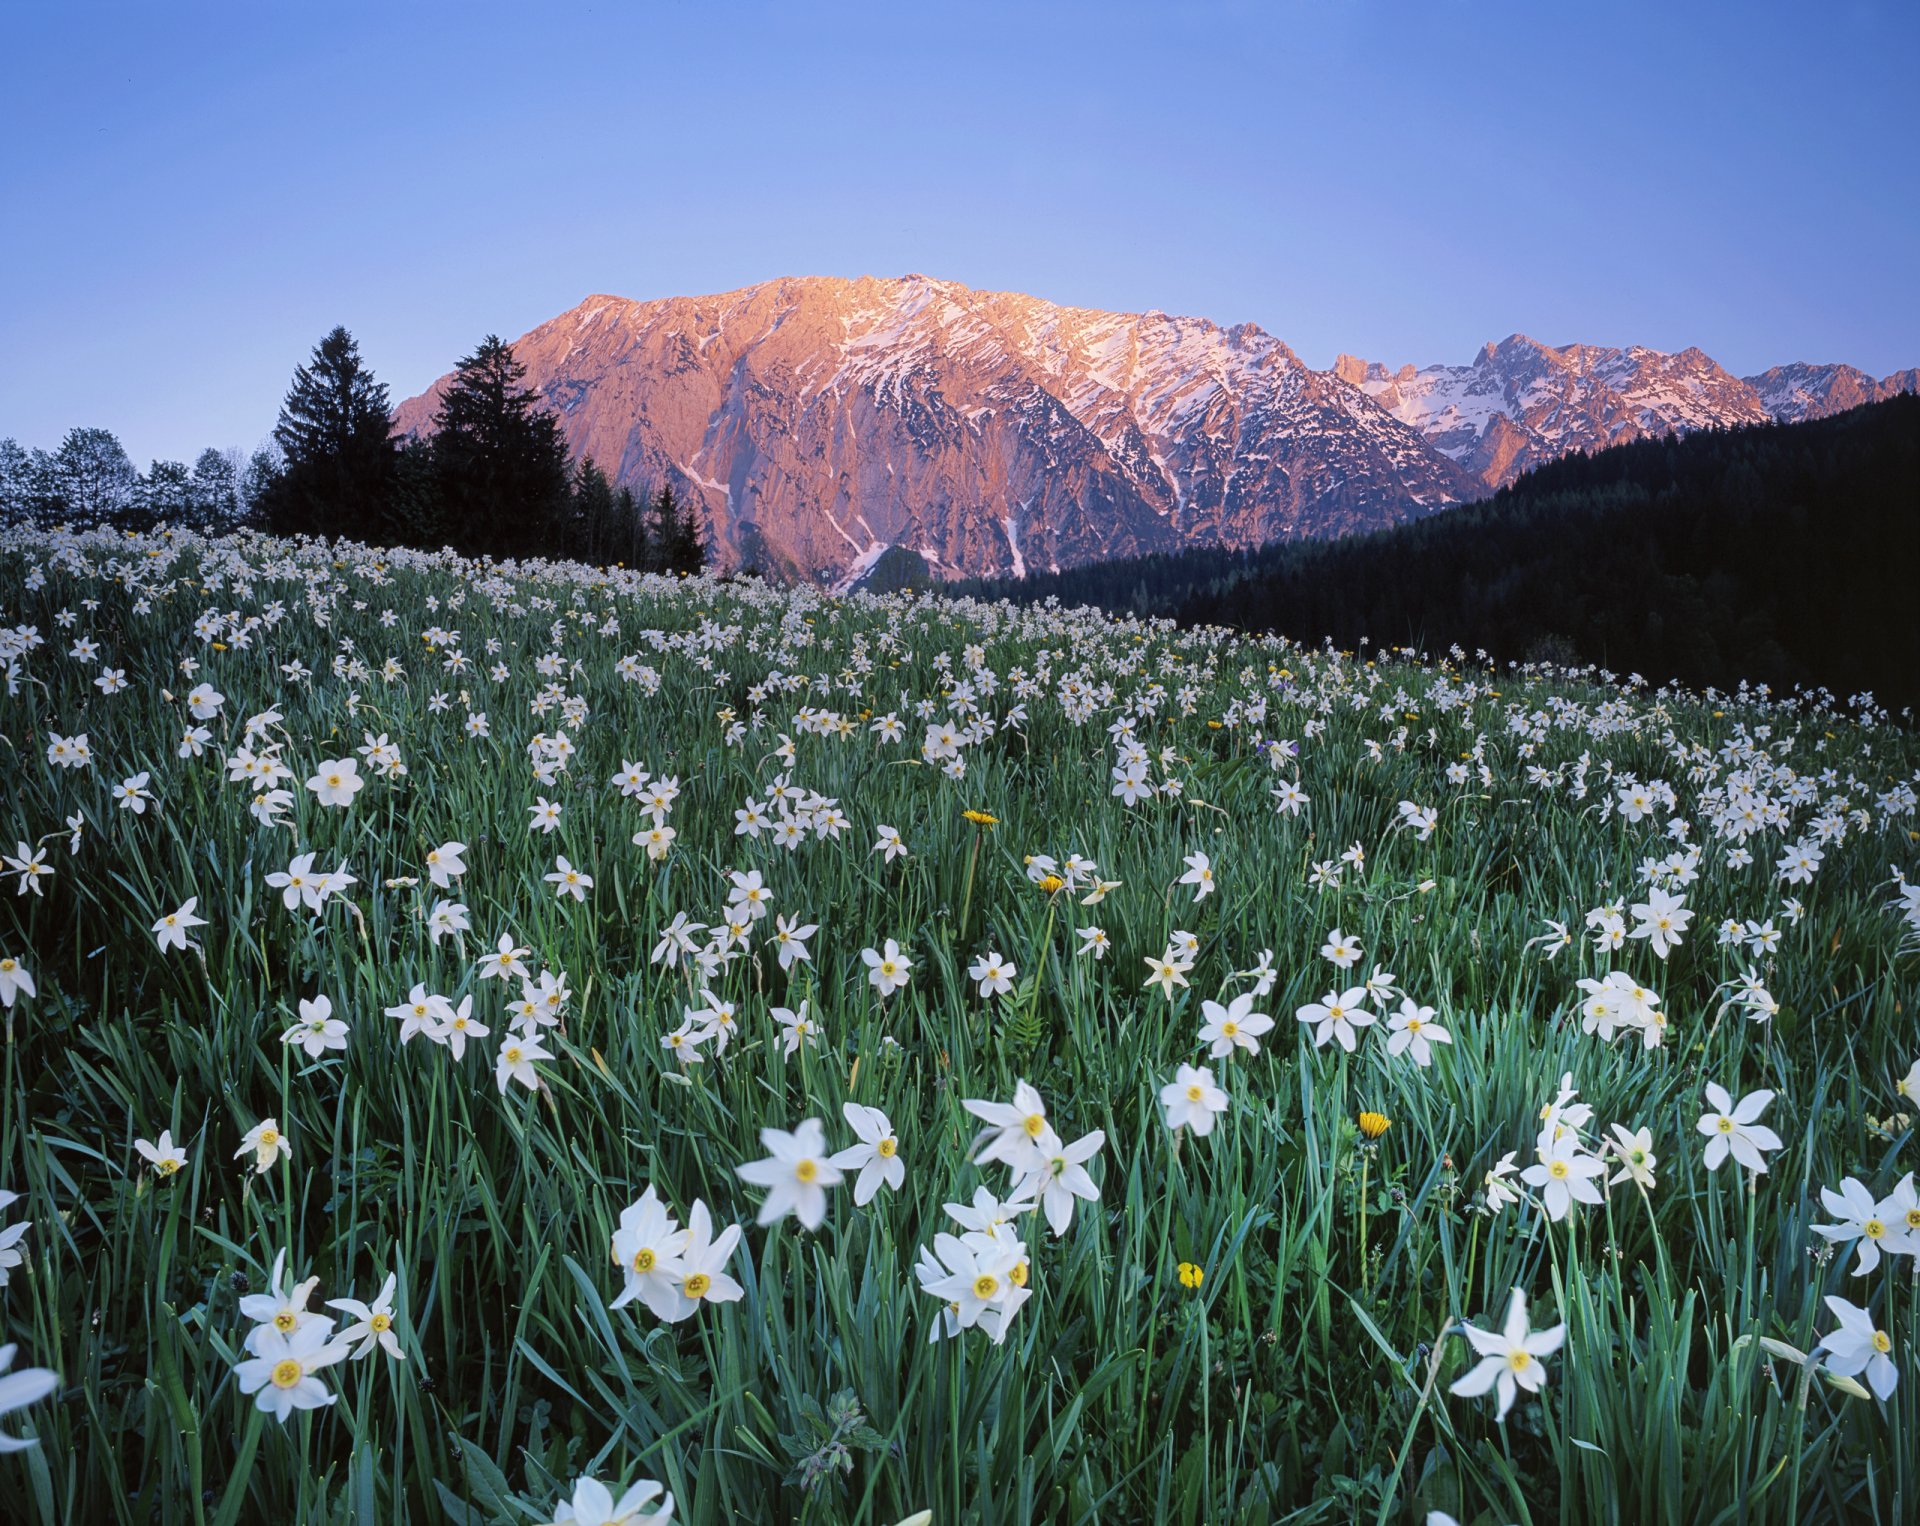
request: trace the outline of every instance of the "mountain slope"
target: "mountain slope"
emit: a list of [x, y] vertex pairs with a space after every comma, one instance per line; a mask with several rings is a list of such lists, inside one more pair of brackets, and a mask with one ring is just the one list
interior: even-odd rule
[[[1191, 544], [1242, 544], [1367, 528], [1460, 501], [1473, 485], [1453, 463], [1347, 382], [1305, 366], [1285, 344], [1251, 324], [1226, 329], [1203, 319], [1093, 312], [911, 276], [898, 280], [788, 279], [711, 297], [639, 302], [596, 296], [516, 341], [515, 351], [557, 414], [574, 455], [590, 455], [617, 480], [649, 488], [669, 481], [701, 500], [722, 558], [823, 579], [842, 577], [896, 545], [914, 550], [940, 575], [1026, 571]], [[396, 410], [402, 432], [428, 431], [444, 381]]]
[[[1828, 413], [1920, 383], [1915, 371], [1877, 381], [1845, 366], [1790, 366], [1738, 379], [1700, 352], [1541, 345], [1519, 334], [1486, 347], [1470, 366], [1388, 369], [1343, 355], [1330, 371], [1312, 370], [1281, 340], [1250, 323], [1223, 327], [1206, 319], [1090, 311], [913, 275], [895, 279], [790, 278], [716, 295], [640, 302], [596, 295], [515, 341], [532, 383], [560, 417], [569, 448], [640, 491], [671, 483], [702, 506], [719, 562], [832, 583], [850, 582], [893, 547], [915, 553], [936, 576], [1014, 575], [1192, 546], [1240, 547], [1372, 530], [1476, 498], [1547, 459], [1649, 436]], [[445, 378], [395, 411], [401, 433], [429, 432]]]

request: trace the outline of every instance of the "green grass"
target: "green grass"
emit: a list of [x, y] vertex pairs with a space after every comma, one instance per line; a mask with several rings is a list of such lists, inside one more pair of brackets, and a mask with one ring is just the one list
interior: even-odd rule
[[[1920, 765], [1912, 732], [1833, 707], [1656, 694], [1581, 676], [1339, 654], [1043, 609], [820, 594], [263, 542], [15, 539], [0, 549], [0, 622], [41, 632], [5, 708], [1, 843], [47, 842], [45, 896], [0, 894], [0, 942], [39, 982], [8, 1023], [0, 1177], [33, 1225], [0, 1303], [19, 1364], [57, 1368], [63, 1389], [5, 1423], [40, 1444], [0, 1460], [0, 1515], [12, 1522], [544, 1522], [577, 1475], [664, 1481], [687, 1521], [1247, 1521], [1766, 1521], [1908, 1519], [1920, 1513], [1920, 1435], [1909, 1419], [1920, 1258], [1859, 1278], [1814, 1235], [1819, 1189], [1854, 1174], [1884, 1196], [1912, 1162], [1898, 1078], [1915, 1059], [1920, 966], [1895, 906], [1889, 866], [1914, 869], [1914, 821], [1876, 803]], [[956, 1202], [1006, 1174], [970, 1164], [968, 1098], [1005, 1099], [1019, 1077], [1037, 1085], [1063, 1138], [1104, 1129], [1098, 1185], [1061, 1239], [1026, 1220], [1034, 1295], [999, 1346], [977, 1330], [929, 1344], [937, 1308], [911, 1271]], [[232, 1375], [250, 1324], [236, 1308], [281, 1252], [328, 1297], [370, 1298], [393, 1270], [406, 1355], [327, 1368], [336, 1404], [280, 1424], [256, 1412]], [[741, 1017], [728, 1054], [682, 1077], [661, 1047], [693, 985], [647, 956], [675, 912], [714, 921], [730, 870], [752, 868], [819, 933], [790, 981], [761, 942], [712, 985]], [[1532, 1205], [1482, 1214], [1481, 1177], [1508, 1150], [1528, 1165], [1539, 1112], [1569, 1070], [1602, 1124], [1652, 1128], [1660, 1181], [1552, 1224]], [[752, 1224], [761, 1193], [735, 1178], [764, 1129], [818, 1116], [840, 1148], [846, 1099], [884, 1108], [900, 1136], [907, 1183], [859, 1209], [843, 1184], [818, 1232]], [[747, 1296], [673, 1326], [609, 1303], [622, 1284], [608, 1247], [620, 1210], [650, 1183], [684, 1216], [696, 1196], [746, 1232], [731, 1267]], [[1663, 964], [1639, 942], [1603, 957], [1584, 939], [1549, 963], [1529, 939], [1640, 890], [1640, 859], [1669, 851], [1665, 810], [1637, 826], [1607, 812], [1609, 771], [1671, 781], [1703, 853], [1688, 937]], [[1352, 1056], [1312, 1048], [1293, 1013], [1344, 979], [1317, 952], [1337, 924], [1454, 1032], [1430, 1070], [1387, 1056], [1383, 1021]], [[1270, 947], [1279, 972], [1262, 1053], [1211, 1063], [1233, 1104], [1210, 1138], [1169, 1135], [1156, 1095], [1180, 1062], [1200, 1063], [1199, 1010]], [[476, 967], [507, 930], [576, 991], [538, 1094], [492, 1080], [509, 990]], [[1456, 1322], [1497, 1326], [1513, 1287], [1568, 1334], [1543, 1390], [1496, 1423], [1491, 1402], [1447, 1395], [1472, 1360]], [[1902, 1385], [1884, 1405], [1805, 1372], [1762, 1339], [1809, 1352], [1829, 1328], [1827, 1292], [1868, 1304], [1893, 1336]], [[1746, 750], [1822, 783], [1732, 869], [1699, 801]], [[1705, 1081], [1779, 1092], [1766, 1118], [1785, 1142], [1758, 1184], [1701, 1165]], [[838, 799], [851, 830], [789, 852], [733, 835], [733, 810], [773, 780], [786, 733], [795, 785]], [[960, 782], [921, 762], [919, 702], [941, 717], [977, 643], [995, 720], [1022, 702], [1028, 719], [970, 748]], [[283, 827], [258, 824], [222, 766], [249, 714], [277, 705], [295, 803]], [[1653, 986], [1672, 1022], [1661, 1049], [1581, 1033], [1576, 980], [1611, 967]], [[542, 786], [527, 765], [542, 654], [578, 661], [557, 681], [590, 707], [565, 774]], [[1127, 809], [1109, 795], [1109, 723], [1158, 685], [1139, 737], [1185, 792]], [[494, 1030], [459, 1063], [382, 1014], [415, 983], [460, 999]], [[300, 782], [371, 733], [390, 736], [409, 770], [329, 811]], [[629, 841], [647, 818], [606, 781], [627, 759], [682, 781], [673, 852], [657, 864]], [[1809, 886], [1782, 887], [1772, 863], [1832, 796], [1862, 810]], [[318, 917], [287, 911], [263, 879], [304, 850], [360, 880]], [[1123, 886], [1093, 908], [1030, 884], [1025, 857], [1078, 851]], [[311, 1062], [279, 1035], [316, 991], [353, 1025], [346, 1052]], [[1719, 986], [1756, 963], [1783, 1009], [1770, 1025], [1717, 1016]], [[1170, 1004], [1142, 980], [1174, 929], [1200, 938], [1190, 988]], [[204, 679], [226, 695], [206, 757], [176, 758], [188, 689]], [[858, 954], [894, 936], [917, 965], [910, 989], [879, 1003]], [[245, 1129], [275, 1115], [294, 1154], [263, 1177], [233, 1157]], [[1715, 944], [1722, 917], [1775, 918], [1786, 937], [1767, 959]], [[965, 969], [989, 945], [1019, 964], [1017, 993], [983, 1003]], [[150, 924], [197, 894], [199, 952], [159, 954]], [[819, 1046], [787, 1061], [768, 1009], [808, 998]], [[192, 628], [207, 609], [254, 614], [285, 616], [218, 651]], [[448, 838], [469, 844], [467, 876], [444, 893], [424, 882], [424, 853]], [[423, 916], [441, 894], [471, 908], [473, 933], [432, 946]], [[84, 633], [132, 686], [106, 696], [66, 650]], [[191, 1161], [163, 1181], [133, 1151], [166, 1127]], [[541, 882], [559, 852], [597, 879], [583, 906]], [[1211, 854], [1220, 890], [1197, 906], [1176, 880], [1192, 851]], [[50, 768], [47, 735], [86, 732], [92, 768]], [[1308, 872], [1358, 841], [1367, 866], [1326, 890]], [[1589, 755], [1589, 796], [1526, 781]], [[108, 792], [145, 768], [158, 801], [135, 817]], [[1430, 842], [1395, 828], [1401, 799], [1440, 808]], [[850, 736], [816, 736], [795, 723], [802, 705], [855, 720]], [[878, 823], [899, 828], [912, 856], [887, 866], [870, 850]], [[1255, 737], [1304, 740], [1298, 768], [1271, 769]], [[1312, 806], [1280, 816], [1268, 790], [1297, 772]], [[450, 676], [432, 626], [456, 629], [472, 669]], [[556, 835], [527, 830], [536, 794], [565, 803]], [[1082, 724], [1059, 701], [1068, 678], [1100, 692]], [[1480, 742], [1493, 781], [1444, 778]], [[1524, 756], [1512, 718], [1558, 712]], [[1105, 962], [1075, 956], [1082, 925], [1112, 939]], [[657, 693], [614, 671], [627, 653], [659, 673]], [[880, 743], [866, 714], [899, 713], [907, 738]], [[1353, 1123], [1364, 1107], [1393, 1120], [1371, 1147]], [[838, 1437], [846, 1466], [801, 1470]], [[346, 642], [371, 672], [334, 675]], [[469, 701], [493, 734], [463, 735]]]

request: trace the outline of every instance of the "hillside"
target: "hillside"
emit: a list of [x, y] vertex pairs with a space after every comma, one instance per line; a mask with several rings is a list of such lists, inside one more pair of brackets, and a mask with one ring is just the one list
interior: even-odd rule
[[1337, 643], [1482, 648], [1501, 660], [1548, 656], [1697, 685], [1824, 684], [1843, 694], [1867, 688], [1893, 706], [1920, 701], [1920, 625], [1911, 618], [1913, 592], [1920, 583], [1920, 397], [1901, 395], [1823, 419], [1640, 441], [1543, 465], [1482, 502], [1411, 525], [1332, 543], [1277, 545], [1254, 552], [1199, 551], [1122, 561], [1048, 577], [974, 585], [977, 591], [1029, 601], [1048, 598]]

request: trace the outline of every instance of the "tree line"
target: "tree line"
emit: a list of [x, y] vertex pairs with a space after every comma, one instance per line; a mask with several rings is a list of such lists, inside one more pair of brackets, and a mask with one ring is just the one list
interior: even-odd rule
[[1920, 396], [1903, 395], [1828, 418], [1637, 441], [1544, 464], [1480, 503], [1374, 533], [1321, 542], [1280, 542], [1244, 552], [1212, 548], [1093, 564], [1051, 575], [971, 583], [964, 591], [1028, 602], [1045, 599], [1286, 635], [1309, 643], [1483, 649], [1496, 659], [1591, 663], [1651, 680], [1729, 688], [1744, 678], [1776, 687], [1825, 685], [1843, 696], [1867, 689], [1892, 707], [1920, 703], [1920, 623], [1912, 613], [1920, 576]]
[[296, 370], [268, 445], [250, 454], [205, 450], [192, 467], [159, 460], [141, 474], [110, 430], [74, 428], [55, 451], [27, 450], [11, 439], [0, 440], [0, 521], [42, 525], [149, 527], [167, 523], [215, 533], [247, 524], [277, 534], [305, 534], [501, 557], [562, 556], [670, 573], [696, 573], [707, 560], [704, 531], [697, 509], [666, 485], [648, 499], [612, 482], [591, 458], [571, 461], [557, 420], [530, 386], [511, 346], [491, 335], [459, 362], [441, 398], [430, 435], [397, 440], [388, 390], [367, 367], [350, 332], [336, 326]]

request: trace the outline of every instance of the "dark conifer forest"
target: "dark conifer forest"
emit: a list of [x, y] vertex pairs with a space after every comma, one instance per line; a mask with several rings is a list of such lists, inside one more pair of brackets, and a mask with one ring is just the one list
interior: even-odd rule
[[1865, 689], [1896, 709], [1920, 700], [1920, 396], [1904, 395], [1820, 420], [1644, 440], [1545, 464], [1483, 502], [1380, 532], [1333, 541], [1274, 543], [1250, 552], [1206, 549], [1084, 566], [1052, 575], [968, 584], [972, 593], [1031, 602], [1043, 599], [1281, 634], [1311, 643], [1485, 650], [1493, 659], [1591, 663], [1650, 680], [1730, 687], [1744, 678], [1776, 688], [1824, 685], [1843, 697]]

